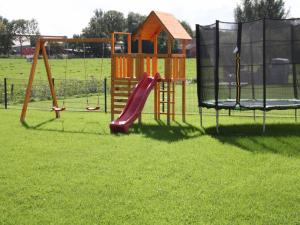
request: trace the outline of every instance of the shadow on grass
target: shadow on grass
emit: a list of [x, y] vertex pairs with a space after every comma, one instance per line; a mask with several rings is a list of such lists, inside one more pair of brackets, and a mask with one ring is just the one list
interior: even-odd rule
[[290, 156], [300, 156], [300, 124], [275, 124], [267, 125], [265, 133], [262, 133], [262, 126], [253, 124], [246, 124], [244, 125], [226, 125], [220, 127], [220, 134], [216, 134], [216, 130], [215, 127], [206, 128], [205, 130], [206, 134], [210, 135], [223, 143], [227, 143], [238, 147], [251, 152], [257, 152], [268, 153], [268, 152]]
[[27, 129], [39, 131], [43, 131], [58, 132], [62, 133], [79, 134], [84, 134], [97, 135], [101, 135], [101, 132], [95, 132], [85, 131], [84, 129], [80, 130], [65, 130], [63, 121], [62, 123], [61, 121], [61, 129], [55, 128], [46, 128], [42, 126], [52, 123], [51, 122], [57, 121], [57, 119], [53, 118], [48, 120], [47, 120], [35, 125], [30, 125], [26, 122], [22, 122], [22, 126], [26, 128]]
[[[140, 134], [147, 137], [163, 141], [171, 142], [198, 137], [205, 134], [202, 130], [188, 123], [182, 124], [175, 122], [173, 122], [171, 126], [167, 126], [166, 124], [161, 121], [157, 121], [158, 124], [143, 124], [140, 126], [136, 123], [130, 128], [129, 133], [124, 135], [136, 134]], [[50, 128], [46, 126], [58, 120], [53, 118], [34, 125], [30, 125], [25, 122], [21, 124], [27, 129], [39, 131], [45, 131], [76, 134], [102, 135], [103, 134], [108, 135], [109, 133], [98, 131], [93, 132], [85, 130], [84, 128], [80, 130], [68, 130], [64, 128], [64, 123], [65, 122], [61, 121], [60, 127]], [[112, 134], [118, 136], [122, 136], [125, 134]]]
[[204, 135], [204, 131], [192, 125], [187, 123], [181, 124], [175, 121], [172, 122], [172, 125], [168, 126], [164, 123], [161, 121], [157, 121], [158, 124], [142, 124], [141, 126], [138, 124], [134, 124], [130, 130], [130, 133], [140, 133], [147, 137], [158, 140], [163, 141], [172, 142], [184, 140], [192, 138], [200, 137], [200, 136]]

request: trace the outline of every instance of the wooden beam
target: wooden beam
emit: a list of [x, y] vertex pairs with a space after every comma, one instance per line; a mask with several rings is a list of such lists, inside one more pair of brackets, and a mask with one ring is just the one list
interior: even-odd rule
[[44, 38], [40, 38], [40, 41], [43, 42], [56, 42], [73, 43], [77, 42], [80, 43], [84, 43], [82, 42], [89, 43], [94, 43], [111, 42], [111, 38], [65, 38], [51, 37], [48, 37]]
[[[44, 43], [41, 43], [41, 45], [42, 53], [46, 70], [48, 82], [49, 84], [51, 96], [52, 96], [53, 106], [58, 107], [57, 99], [54, 87], [52, 80], [51, 68], [50, 67], [46, 50]], [[59, 112], [57, 111], [55, 111], [56, 115], [56, 118], [59, 118]]]
[[172, 93], [171, 91], [172, 95], [172, 103], [173, 101], [172, 108], [172, 114], [171, 112], [172, 116], [172, 120], [175, 121], [175, 83], [176, 82], [172, 81]]
[[132, 34], [128, 33], [127, 38], [127, 53], [130, 54], [131, 54], [131, 50], [132, 52], [131, 47], [131, 35]]
[[[113, 54], [112, 52], [111, 59], [111, 121], [115, 120], [114, 119], [114, 91], [115, 93], [114, 88], [114, 81], [116, 78], [115, 79], [116, 73], [115, 62], [116, 58]], [[112, 47], [114, 44], [114, 42], [112, 42]], [[111, 48], [112, 50], [113, 53], [113, 48]]]
[[23, 124], [25, 121], [25, 120], [28, 104], [30, 100], [30, 98], [32, 87], [33, 82], [35, 73], [36, 67], [38, 60], [39, 54], [40, 52], [41, 42], [38, 40], [35, 47], [35, 52], [32, 65], [31, 68], [30, 74], [26, 91], [25, 96], [25, 97], [24, 101], [20, 118], [20, 120]]
[[170, 105], [171, 107], [170, 102], [170, 93], [171, 83], [169, 79], [168, 78], [167, 85], [167, 125], [170, 125]]
[[[160, 105], [159, 101], [160, 101], [159, 83], [158, 81], [155, 85], [154, 90], [154, 117], [156, 121], [159, 117], [160, 109]], [[153, 38], [153, 41], [154, 55], [152, 58], [152, 75], [154, 76], [157, 72], [157, 57], [158, 49], [157, 34], [155, 34]]]
[[182, 81], [182, 121], [185, 122], [186, 122], [185, 116], [186, 112], [186, 81]]
[[112, 56], [115, 52], [115, 36], [113, 32], [111, 36], [111, 42], [110, 40], [111, 44], [111, 54]]
[[138, 40], [138, 53], [140, 53], [141, 55], [142, 51], [142, 40], [140, 37]]

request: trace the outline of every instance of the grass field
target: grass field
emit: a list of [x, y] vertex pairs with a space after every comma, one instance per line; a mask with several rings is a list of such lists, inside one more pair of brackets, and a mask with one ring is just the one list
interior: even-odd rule
[[[3, 79], [4, 77], [11, 78], [26, 79], [27, 81], [30, 72], [31, 64], [24, 59], [0, 59], [0, 79]], [[67, 79], [80, 79], [84, 80], [85, 78], [84, 59], [68, 59], [67, 64]], [[101, 79], [101, 59], [97, 59], [86, 59], [86, 71], [88, 78], [93, 77], [97, 79]], [[53, 77], [57, 79], [65, 79], [65, 70], [66, 60], [62, 59], [50, 59], [49, 62], [51, 66]], [[196, 59], [187, 59], [186, 68], [187, 78], [195, 78], [196, 64]], [[42, 59], [39, 59], [36, 74], [37, 79], [47, 80], [47, 79], [43, 61]], [[103, 59], [103, 65], [102, 78], [106, 77], [110, 77], [111, 65], [110, 59], [105, 58], [107, 59]], [[161, 60], [159, 63], [159, 71], [162, 71], [163, 62]]]
[[216, 136], [213, 117], [205, 116], [205, 129], [198, 128], [199, 118], [195, 116], [188, 116], [187, 123], [175, 122], [169, 127], [152, 119], [153, 115], [144, 115], [142, 127], [134, 126], [128, 135], [111, 135], [108, 127], [110, 115], [102, 113], [79, 113], [65, 112], [60, 119], [53, 119], [53, 113], [32, 110], [28, 112], [27, 124], [23, 126], [18, 122], [20, 110], [0, 110], [0, 224], [171, 224], [278, 224], [300, 224], [300, 125], [290, 118], [268, 118], [267, 134], [261, 135], [261, 124], [253, 122], [252, 118], [232, 117], [221, 117], [221, 134]]
[[[252, 112], [233, 111], [231, 117], [224, 116], [227, 112], [223, 110], [220, 119], [220, 135], [215, 134], [214, 110], [204, 110], [204, 128], [199, 128], [199, 117], [195, 115], [187, 115], [187, 123], [181, 122], [181, 115], [176, 116], [176, 120], [169, 128], [165, 124], [166, 118], [162, 117], [162, 121], [155, 122], [152, 114], [144, 114], [142, 127], [135, 124], [128, 135], [112, 135], [109, 130], [110, 114], [98, 113], [71, 112], [74, 110], [84, 110], [86, 97], [82, 94], [69, 96], [65, 100], [67, 111], [63, 113], [60, 119], [53, 119], [53, 114], [49, 110], [52, 101], [33, 99], [29, 106], [27, 123], [23, 125], [19, 124], [20, 102], [9, 102], [9, 110], [0, 110], [0, 224], [157, 224], [254, 224], [277, 224], [300, 225], [300, 125], [292, 118], [294, 110], [267, 112], [267, 132], [262, 135], [261, 112], [257, 112], [256, 122], [251, 118]], [[15, 79], [25, 79], [23, 84], [14, 84], [22, 101], [31, 64], [22, 59], [0, 59], [0, 78], [9, 77], [9, 88]], [[67, 79], [85, 79], [84, 74], [83, 59], [69, 59], [68, 64]], [[188, 84], [187, 89], [187, 113], [197, 113], [196, 84]], [[101, 60], [87, 59], [87, 76], [99, 79]], [[64, 60], [50, 60], [55, 79], [64, 79]], [[195, 78], [195, 59], [187, 59], [187, 78]], [[39, 62], [37, 70], [37, 81], [46, 79], [43, 62]], [[145, 105], [144, 113], [153, 113], [153, 92]], [[104, 59], [103, 78], [110, 75], [110, 59]], [[181, 101], [181, 91], [179, 87], [176, 92], [176, 111], [180, 113]], [[33, 92], [47, 92], [48, 88], [41, 85]], [[90, 103], [97, 104], [97, 95], [89, 97]], [[100, 94], [100, 104], [103, 111], [104, 95]], [[55, 87], [60, 91], [60, 85], [58, 80]], [[59, 96], [59, 106], [62, 102], [63, 96]], [[110, 99], [108, 95], [108, 110], [110, 107]]]

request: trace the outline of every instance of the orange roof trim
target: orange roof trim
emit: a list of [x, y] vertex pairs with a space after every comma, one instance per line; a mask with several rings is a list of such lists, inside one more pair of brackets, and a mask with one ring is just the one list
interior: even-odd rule
[[172, 15], [168, 13], [160, 12], [156, 11], [152, 11], [149, 15], [145, 20], [143, 24], [139, 27], [137, 31], [133, 36], [134, 39], [140, 38], [144, 40], [153, 40], [154, 36], [164, 30], [165, 31], [171, 36], [171, 38], [179, 40], [189, 40], [193, 39], [190, 36], [177, 19]]

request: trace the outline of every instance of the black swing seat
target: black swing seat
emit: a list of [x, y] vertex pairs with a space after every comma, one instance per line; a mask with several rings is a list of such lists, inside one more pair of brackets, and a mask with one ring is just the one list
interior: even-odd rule
[[88, 111], [96, 111], [100, 109], [100, 106], [93, 107], [87, 106], [86, 109]]
[[66, 108], [64, 106], [60, 108], [60, 107], [53, 106], [52, 109], [53, 111], [58, 112], [64, 111]]

